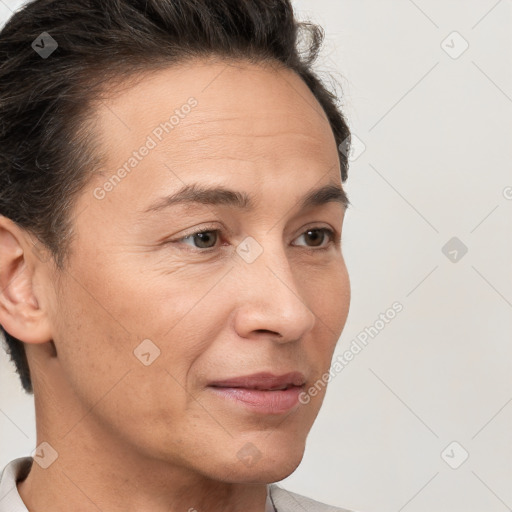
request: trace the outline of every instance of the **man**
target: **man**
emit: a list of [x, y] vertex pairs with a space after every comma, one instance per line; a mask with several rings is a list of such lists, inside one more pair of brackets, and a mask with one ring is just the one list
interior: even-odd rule
[[[342, 224], [348, 201], [341, 184], [347, 177], [350, 132], [335, 100], [310, 69], [321, 42], [321, 29], [296, 22], [289, 0], [35, 0], [13, 16], [0, 34], [0, 323], [25, 389], [35, 395], [37, 443], [34, 456], [15, 460], [5, 468], [0, 485], [0, 511], [131, 511], [268, 512], [341, 510], [286, 491], [274, 483], [290, 475], [302, 461], [307, 436], [325, 396], [325, 376], [348, 314], [351, 288], [341, 249]], [[309, 53], [302, 55], [297, 49], [299, 30], [310, 34]]]

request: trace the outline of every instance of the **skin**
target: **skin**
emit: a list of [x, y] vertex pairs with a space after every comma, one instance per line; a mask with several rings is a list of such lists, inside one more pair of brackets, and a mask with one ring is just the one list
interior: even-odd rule
[[[0, 322], [14, 336], [25, 341], [33, 380], [37, 422], [37, 444], [48, 442], [59, 456], [46, 470], [34, 463], [28, 477], [17, 488], [30, 511], [157, 511], [264, 512], [267, 483], [282, 480], [294, 471], [303, 457], [306, 439], [325, 396], [325, 386], [305, 405], [299, 404], [286, 414], [260, 414], [216, 396], [207, 386], [208, 382], [263, 371], [280, 374], [295, 370], [304, 372], [309, 388], [326, 372], [349, 311], [350, 287], [340, 241], [345, 206], [335, 201], [301, 211], [298, 206], [302, 197], [317, 186], [333, 183], [342, 187], [336, 143], [325, 114], [305, 84], [292, 71], [254, 64], [217, 61], [197, 61], [157, 71], [138, 83], [118, 89], [95, 110], [96, 127], [106, 158], [102, 174], [94, 175], [73, 204], [74, 237], [66, 270], [58, 271], [51, 260], [37, 258], [29, 235], [6, 218], [0, 217], [0, 285]], [[250, 212], [223, 205], [177, 205], [147, 215], [142, 212], [157, 200], [191, 182], [223, 185], [249, 194], [257, 206]], [[199, 103], [137, 166], [100, 200], [93, 195], [145, 141], [154, 129], [192, 96]], [[264, 250], [251, 264], [240, 258], [235, 249], [248, 235], [254, 238]], [[161, 354], [147, 367], [133, 353], [143, 339], [151, 339]], [[192, 232], [220, 229], [209, 237], [213, 252], [205, 253], [198, 238], [181, 239]], [[237, 453], [250, 442], [260, 455], [248, 466]], [[311, 228], [330, 228], [336, 233], [334, 242], [319, 232], [317, 241], [306, 233]]]

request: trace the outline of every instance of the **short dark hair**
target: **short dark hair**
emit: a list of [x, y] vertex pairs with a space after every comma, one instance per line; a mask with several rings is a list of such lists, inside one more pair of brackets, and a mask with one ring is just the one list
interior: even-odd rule
[[[195, 57], [218, 57], [280, 64], [298, 74], [307, 85], [325, 112], [338, 145], [344, 144], [339, 153], [342, 181], [346, 181], [348, 169], [347, 151], [350, 146], [350, 132], [341, 109], [339, 96], [327, 89], [312, 68], [323, 42], [324, 33], [321, 27], [295, 18], [290, 0], [32, 0], [10, 18], [0, 33], [0, 214], [10, 219], [33, 236], [36, 244], [49, 254], [59, 269], [64, 268], [72, 235], [72, 220], [69, 214], [71, 203], [100, 163], [92, 123], [92, 105], [113, 81], [136, 76]], [[0, 327], [25, 391], [30, 394], [33, 390], [24, 345]], [[52, 40], [42, 33], [48, 33], [58, 46], [50, 56], [35, 50]]]

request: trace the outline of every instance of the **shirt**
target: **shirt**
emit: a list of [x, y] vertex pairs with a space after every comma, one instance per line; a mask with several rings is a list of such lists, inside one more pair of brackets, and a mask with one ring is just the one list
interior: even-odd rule
[[[29, 512], [22, 500], [17, 489], [16, 483], [25, 479], [29, 472], [32, 464], [32, 457], [23, 457], [11, 461], [4, 469], [0, 478], [0, 512]], [[351, 512], [347, 510], [330, 506], [295, 493], [288, 491], [274, 483], [267, 485], [267, 496], [265, 512]]]

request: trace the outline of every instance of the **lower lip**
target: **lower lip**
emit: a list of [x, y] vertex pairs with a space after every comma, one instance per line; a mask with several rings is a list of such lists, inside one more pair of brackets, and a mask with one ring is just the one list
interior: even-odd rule
[[208, 387], [217, 394], [241, 404], [249, 407], [256, 412], [267, 414], [281, 414], [287, 412], [299, 403], [299, 394], [303, 391], [303, 387], [294, 386], [286, 390], [280, 390], [270, 391], [241, 388], [217, 387], [212, 386]]

